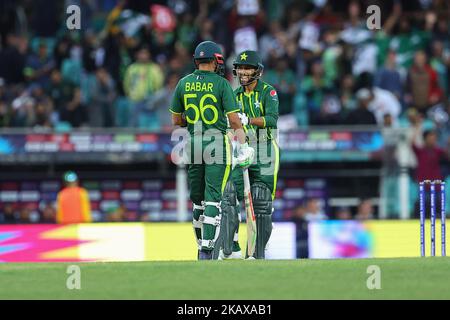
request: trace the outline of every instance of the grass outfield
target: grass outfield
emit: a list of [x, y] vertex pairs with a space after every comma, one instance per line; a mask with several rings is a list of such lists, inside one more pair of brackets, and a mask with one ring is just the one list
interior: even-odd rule
[[[97, 263], [77, 264], [81, 269], [81, 290], [70, 290], [66, 289], [67, 267], [71, 264], [63, 263], [37, 264], [0, 264], [0, 299], [176, 299], [275, 299], [450, 299], [450, 258], [434, 258], [410, 258], [388, 259], [259, 261], [163, 262]], [[369, 275], [366, 268], [371, 265], [378, 265], [381, 271], [381, 290], [369, 290], [366, 285]]]

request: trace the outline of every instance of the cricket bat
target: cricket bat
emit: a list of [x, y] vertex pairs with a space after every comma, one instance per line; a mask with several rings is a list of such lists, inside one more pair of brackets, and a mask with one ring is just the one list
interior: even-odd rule
[[247, 251], [248, 257], [253, 257], [255, 251], [256, 243], [257, 230], [256, 225], [256, 220], [253, 206], [248, 169], [243, 169], [244, 191], [244, 198], [247, 223]]

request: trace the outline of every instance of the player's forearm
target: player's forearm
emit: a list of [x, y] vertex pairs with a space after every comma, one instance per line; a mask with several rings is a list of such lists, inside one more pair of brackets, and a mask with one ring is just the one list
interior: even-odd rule
[[276, 122], [277, 122], [275, 118], [271, 116], [266, 116], [264, 117], [250, 118], [249, 120], [249, 124], [260, 128], [272, 127], [276, 127]]
[[172, 124], [175, 126], [185, 127], [187, 123], [186, 122], [186, 121], [181, 114], [172, 114]]
[[252, 125], [260, 128], [264, 128], [266, 124], [265, 121], [264, 117], [258, 117], [256, 118], [249, 118], [249, 125]]
[[236, 136], [239, 143], [244, 144], [246, 141], [246, 135], [243, 129], [241, 121], [238, 116], [237, 113], [229, 113], [228, 116], [230, 126], [234, 131], [234, 135]]

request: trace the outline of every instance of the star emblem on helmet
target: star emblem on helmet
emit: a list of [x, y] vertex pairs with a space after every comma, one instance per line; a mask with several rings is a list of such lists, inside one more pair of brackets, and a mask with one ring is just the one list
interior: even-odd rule
[[200, 57], [203, 57], [205, 54], [202, 50], [200, 53]]
[[244, 53], [240, 55], [240, 59], [244, 61], [247, 60], [248, 55], [245, 53]]

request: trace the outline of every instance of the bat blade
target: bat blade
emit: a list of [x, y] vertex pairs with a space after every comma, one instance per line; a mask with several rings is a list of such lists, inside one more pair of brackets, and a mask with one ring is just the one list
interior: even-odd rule
[[256, 238], [257, 234], [256, 221], [252, 200], [252, 197], [250, 189], [250, 183], [249, 178], [248, 169], [243, 170], [244, 186], [244, 198], [246, 215], [247, 223], [247, 251], [248, 257], [252, 257], [254, 254], [256, 246]]

